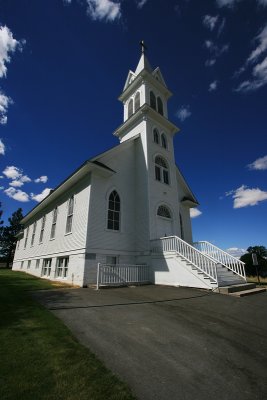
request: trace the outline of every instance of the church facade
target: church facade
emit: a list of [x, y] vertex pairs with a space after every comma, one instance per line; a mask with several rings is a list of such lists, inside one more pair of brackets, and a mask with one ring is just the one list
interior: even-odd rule
[[199, 277], [193, 270], [189, 253], [193, 250], [190, 208], [198, 205], [197, 201], [175, 163], [173, 143], [173, 137], [179, 130], [168, 118], [167, 102], [171, 95], [159, 68], [152, 69], [143, 51], [135, 72], [129, 72], [122, 94], [119, 98], [124, 108], [124, 119], [122, 124], [114, 133], [120, 142], [117, 146], [85, 162], [22, 219], [24, 230], [18, 239], [13, 266], [13, 270], [22, 270], [34, 275], [53, 280], [57, 279], [81, 286], [85, 286], [96, 283], [96, 271], [99, 264], [133, 265], [145, 263], [151, 267], [154, 275], [153, 282], [157, 283], [204, 287], [212, 287], [197, 270]]

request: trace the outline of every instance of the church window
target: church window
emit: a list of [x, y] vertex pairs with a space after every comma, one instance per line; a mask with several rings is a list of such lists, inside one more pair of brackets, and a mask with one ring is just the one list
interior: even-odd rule
[[169, 184], [169, 173], [168, 166], [165, 160], [160, 156], [156, 156], [155, 161], [155, 179], [162, 182], [166, 184]]
[[171, 219], [171, 215], [170, 211], [166, 206], [162, 205], [158, 207], [157, 214], [159, 216]]
[[24, 248], [26, 248], [28, 239], [29, 231], [29, 227], [27, 227], [25, 239], [24, 246]]
[[41, 228], [39, 242], [42, 243], [44, 234], [44, 230], [45, 226], [46, 216], [43, 216], [41, 226]]
[[130, 117], [133, 113], [133, 99], [130, 99], [128, 106], [128, 118], [130, 118]]
[[153, 135], [154, 141], [156, 144], [159, 144], [159, 133], [157, 129], [155, 128], [153, 131]]
[[20, 267], [22, 269], [23, 269], [24, 261], [22, 261]]
[[40, 263], [40, 259], [36, 259], [35, 269], [39, 269]]
[[140, 107], [140, 92], [137, 92], [135, 96], [135, 113]]
[[150, 94], [150, 105], [155, 111], [156, 109], [156, 97], [153, 91], [151, 91]]
[[50, 276], [51, 270], [52, 259], [50, 258], [46, 258], [48, 259], [43, 259], [42, 269], [41, 274], [43, 276]]
[[167, 149], [167, 141], [166, 136], [163, 132], [161, 135], [161, 144], [163, 148]]
[[69, 257], [61, 257], [57, 259], [57, 263], [55, 276], [57, 277], [66, 278], [68, 273], [68, 271]]
[[56, 225], [57, 219], [57, 212], [58, 214], [57, 206], [53, 211], [52, 220], [52, 224], [50, 237], [51, 239], [55, 238]]
[[74, 196], [71, 196], [71, 197], [68, 202], [68, 209], [66, 225], [66, 233], [70, 233], [72, 230], [73, 215], [74, 201]]
[[28, 260], [27, 267], [27, 269], [30, 269], [31, 265], [31, 260]]
[[180, 224], [181, 238], [183, 241], [184, 239], [184, 232], [183, 221], [181, 213], [179, 213]]
[[36, 229], [37, 222], [35, 221], [33, 225], [33, 229], [31, 241], [31, 246], [35, 245], [34, 244], [35, 237]]
[[157, 107], [159, 114], [161, 114], [163, 117], [163, 105], [162, 101], [160, 97], [157, 97]]
[[108, 217], [107, 228], [113, 230], [119, 231], [120, 227], [120, 198], [117, 192], [113, 190], [109, 197], [108, 206]]

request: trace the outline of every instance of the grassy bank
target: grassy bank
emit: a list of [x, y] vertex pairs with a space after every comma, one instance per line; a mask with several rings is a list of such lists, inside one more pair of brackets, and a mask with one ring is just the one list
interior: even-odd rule
[[260, 282], [259, 284], [257, 276], [247, 276], [247, 281], [250, 283], [254, 283], [261, 286], [266, 286], [267, 288], [267, 278], [259, 277]]
[[78, 343], [67, 328], [55, 316], [32, 299], [29, 291], [33, 290], [54, 288], [52, 283], [18, 272], [13, 272], [9, 270], [0, 270], [0, 400], [36, 400], [40, 399], [59, 400], [87, 400], [134, 399], [127, 386], [123, 383], [108, 370], [103, 365], [90, 351]]

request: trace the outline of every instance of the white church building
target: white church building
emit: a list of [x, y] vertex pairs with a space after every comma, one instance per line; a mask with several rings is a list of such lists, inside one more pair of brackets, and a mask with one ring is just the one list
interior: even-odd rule
[[113, 134], [118, 138], [119, 144], [113, 148], [85, 162], [24, 217], [22, 221], [24, 231], [19, 235], [12, 270], [18, 270], [48, 279], [68, 282], [82, 287], [114, 283], [142, 283], [149, 282], [158, 284], [197, 287], [210, 289], [222, 285], [245, 282], [244, 264], [206, 241], [193, 244], [190, 214], [190, 208], [198, 206], [198, 202], [175, 163], [173, 141], [173, 137], [179, 130], [168, 118], [167, 102], [171, 95], [159, 68], [152, 69], [142, 48], [142, 54], [135, 71], [129, 71], [123, 91], [119, 98], [124, 108], [123, 124], [117, 128]]

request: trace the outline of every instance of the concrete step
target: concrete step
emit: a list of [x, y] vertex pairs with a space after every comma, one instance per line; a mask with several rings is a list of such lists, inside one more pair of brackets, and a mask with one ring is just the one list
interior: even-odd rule
[[244, 283], [242, 284], [237, 284], [226, 286], [219, 287], [220, 293], [228, 294], [233, 293], [250, 290], [256, 288], [256, 284], [252, 283]]
[[239, 297], [243, 297], [255, 294], [261, 293], [266, 291], [266, 288], [255, 288], [253, 289], [241, 291], [239, 292], [229, 293], [229, 295]]

